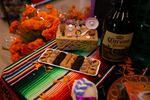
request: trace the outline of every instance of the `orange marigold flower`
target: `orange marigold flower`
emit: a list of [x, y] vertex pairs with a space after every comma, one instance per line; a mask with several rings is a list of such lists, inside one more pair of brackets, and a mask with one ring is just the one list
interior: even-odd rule
[[29, 47], [28, 49], [28, 45], [24, 43], [21, 45], [21, 54], [25, 56], [26, 55], [30, 53], [31, 51]]
[[47, 15], [45, 18], [45, 20], [49, 20], [47, 21], [52, 22], [56, 19], [56, 17], [51, 15]]
[[36, 11], [36, 7], [35, 9], [34, 7], [30, 5], [26, 5], [26, 9], [25, 10], [22, 14], [22, 16], [27, 16], [34, 13]]
[[48, 14], [46, 13], [48, 12], [43, 11], [39, 11], [38, 15], [36, 16], [41, 17], [43, 17], [45, 19]]
[[53, 23], [53, 24], [50, 28], [43, 31], [42, 34], [43, 37], [46, 38], [47, 42], [48, 41], [56, 37], [56, 33], [58, 26], [60, 22], [59, 18], [58, 20], [57, 18]]
[[59, 15], [58, 10], [53, 8], [50, 13], [50, 14], [54, 16], [58, 16]]
[[31, 18], [31, 19], [26, 20], [21, 23], [21, 25], [28, 29], [33, 30], [43, 30], [44, 26], [44, 25], [43, 21], [37, 20]]
[[35, 41], [28, 43], [28, 47], [30, 50], [34, 50], [45, 44], [45, 42], [41, 39], [36, 39]]
[[9, 27], [9, 31], [10, 33], [14, 33], [14, 31], [15, 31], [13, 27]]
[[68, 13], [67, 17], [70, 18], [84, 19], [88, 18], [90, 15], [90, 7], [89, 6], [85, 7], [84, 11], [82, 12], [77, 9], [76, 6], [72, 5], [74, 6], [70, 7], [69, 11], [68, 9]]
[[17, 61], [22, 57], [17, 53], [15, 53], [11, 55], [12, 62], [13, 61]]
[[42, 35], [47, 41], [52, 39], [53, 37], [53, 35], [50, 31], [50, 29], [47, 29], [43, 31], [42, 34]]
[[47, 28], [51, 27], [52, 24], [53, 23], [47, 20], [42, 21], [44, 22], [45, 26], [43, 27]]
[[11, 44], [11, 45], [20, 44], [23, 42], [21, 38], [16, 38]]
[[42, 64], [38, 62], [33, 62], [34, 65], [36, 70], [38, 70], [41, 66], [42, 68]]
[[21, 22], [25, 21], [27, 18], [28, 17], [22, 16], [21, 18]]
[[10, 46], [9, 51], [10, 49], [11, 57], [12, 61], [17, 61], [18, 60], [23, 56], [21, 52], [21, 46], [23, 42], [20, 38], [16, 38], [12, 43]]
[[48, 9], [52, 9], [53, 7], [53, 5], [49, 4], [47, 4], [46, 7]]
[[16, 20], [12, 22], [9, 28], [9, 32], [12, 33], [16, 30], [19, 24], [20, 23]]

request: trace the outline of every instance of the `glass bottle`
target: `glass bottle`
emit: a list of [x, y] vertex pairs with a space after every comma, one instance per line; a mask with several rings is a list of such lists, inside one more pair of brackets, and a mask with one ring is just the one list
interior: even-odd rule
[[129, 15], [129, 13], [128, 8], [129, 8], [128, 4], [128, 0], [116, 0], [115, 8], [107, 17], [104, 22], [103, 29], [102, 39], [101, 44], [101, 54], [102, 58], [103, 58], [108, 61], [113, 62], [121, 62], [125, 56], [127, 56], [129, 48], [131, 44], [133, 35], [134, 27], [133, 28], [133, 23]]

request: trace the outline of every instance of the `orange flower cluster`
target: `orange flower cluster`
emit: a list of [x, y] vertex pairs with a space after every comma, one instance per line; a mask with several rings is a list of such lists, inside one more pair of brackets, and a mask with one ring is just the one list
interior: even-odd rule
[[[57, 30], [57, 28], [60, 22], [59, 19], [55, 20], [52, 26], [50, 26], [52, 27], [45, 30], [42, 32], [42, 36], [44, 36], [47, 41], [51, 39], [52, 38], [56, 37], [56, 34], [55, 34]], [[49, 34], [50, 33], [52, 34]]]
[[43, 30], [44, 28], [44, 21], [41, 21], [33, 18], [31, 19], [26, 20], [22, 22], [21, 23], [21, 24], [25, 29], [30, 30]]
[[13, 21], [11, 24], [11, 26], [9, 28], [10, 33], [14, 33], [17, 28], [19, 24], [19, 22], [17, 21]]
[[26, 9], [22, 14], [22, 18], [24, 18], [28, 16], [28, 17], [31, 16], [36, 13], [36, 8], [34, 8], [34, 7], [30, 5], [26, 5]]
[[[12, 57], [11, 57], [13, 61], [17, 61], [18, 60], [22, 57], [26, 55], [32, 51], [36, 49], [42, 45], [46, 42], [50, 40], [55, 38], [57, 29], [60, 22], [58, 16], [59, 14], [57, 9], [53, 7], [54, 6], [49, 4], [45, 7], [47, 8], [45, 11], [37, 9], [30, 5], [26, 5], [26, 9], [25, 10], [22, 14], [21, 19], [20, 21], [13, 21], [10, 26], [9, 29], [10, 33], [18, 34], [20, 37], [21, 38], [17, 39], [11, 44], [10, 49], [10, 50]], [[43, 39], [45, 40], [42, 40]]]
[[[48, 4], [50, 5], [46, 5], [46, 9], [47, 7], [48, 11], [41, 11], [37, 9], [36, 9], [32, 6], [31, 5], [27, 5], [25, 10], [22, 15], [22, 18], [20, 22], [16, 21], [12, 22], [10, 28], [10, 32], [12, 33], [16, 33], [20, 35], [20, 32], [24, 34], [24, 35], [28, 35], [25, 33], [33, 31], [38, 31], [42, 33], [43, 31], [43, 35], [42, 36], [47, 39], [45, 40], [50, 40], [55, 37], [56, 31], [59, 23], [58, 14], [59, 16], [57, 9], [55, 9], [52, 5]], [[46, 33], [46, 35], [44, 34]], [[46, 29], [46, 32], [45, 31]]]
[[11, 45], [9, 50], [10, 50], [11, 55], [11, 59], [14, 61], [16, 61], [25, 56], [34, 50], [45, 44], [45, 42], [41, 39], [37, 39], [34, 41], [29, 43], [25, 43], [21, 40], [23, 39], [18, 38], [14, 41], [13, 41]]
[[80, 11], [76, 8], [77, 7], [73, 5], [68, 11], [68, 13], [67, 17], [70, 18], [74, 18], [79, 19], [79, 20], [88, 18], [90, 15], [90, 10], [91, 8], [89, 6], [85, 7], [84, 11]]

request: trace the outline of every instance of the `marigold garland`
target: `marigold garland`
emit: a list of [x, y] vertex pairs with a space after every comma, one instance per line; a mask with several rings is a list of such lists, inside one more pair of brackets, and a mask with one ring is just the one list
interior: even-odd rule
[[22, 13], [21, 20], [17, 21], [13, 21], [10, 26], [9, 29], [10, 33], [12, 33], [16, 34], [20, 36], [20, 38], [18, 38], [12, 42], [9, 50], [10, 50], [11, 55], [11, 59], [14, 61], [16, 61], [28, 54], [34, 50], [45, 44], [45, 42], [46, 42], [54, 38], [55, 38], [57, 29], [60, 22], [58, 16], [59, 14], [57, 9], [53, 7], [54, 6], [49, 4], [47, 5], [46, 6], [47, 10], [45, 11], [37, 9], [30, 5], [26, 5], [25, 11]]

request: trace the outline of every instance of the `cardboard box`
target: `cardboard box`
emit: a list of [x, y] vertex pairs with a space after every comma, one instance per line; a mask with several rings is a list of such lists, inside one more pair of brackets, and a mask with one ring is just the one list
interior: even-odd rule
[[92, 36], [89, 35], [91, 30], [89, 31], [87, 27], [86, 26], [82, 26], [79, 31], [79, 32], [78, 34], [78, 29], [73, 26], [74, 30], [73, 28], [73, 31], [69, 31], [69, 25], [66, 25], [65, 28], [65, 30], [63, 34], [60, 30], [61, 25], [60, 27], [59, 25], [59, 27], [56, 34], [56, 41], [59, 49], [64, 50], [79, 50], [90, 51], [94, 49], [98, 46], [98, 35], [97, 30], [93, 30], [91, 31], [94, 31], [94, 35]]

